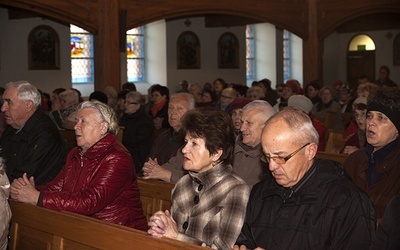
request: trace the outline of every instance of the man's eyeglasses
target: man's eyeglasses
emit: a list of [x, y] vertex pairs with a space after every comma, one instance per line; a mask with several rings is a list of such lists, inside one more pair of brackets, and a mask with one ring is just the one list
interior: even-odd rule
[[291, 158], [295, 155], [301, 150], [305, 147], [311, 144], [312, 143], [307, 143], [292, 153], [286, 156], [287, 157], [273, 156], [273, 157], [265, 155], [263, 152], [260, 157], [262, 161], [266, 163], [270, 163], [271, 158], [275, 163], [280, 164], [284, 164]]

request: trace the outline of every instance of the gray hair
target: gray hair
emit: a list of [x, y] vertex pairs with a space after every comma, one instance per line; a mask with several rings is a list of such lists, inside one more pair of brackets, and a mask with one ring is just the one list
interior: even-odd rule
[[248, 98], [250, 94], [255, 93], [258, 97], [258, 99], [261, 99], [265, 97], [265, 96], [264, 92], [262, 88], [257, 86], [254, 86], [250, 88], [247, 91], [246, 95]]
[[102, 122], [104, 122], [108, 123], [108, 128], [107, 133], [112, 133], [116, 135], [118, 134], [119, 127], [117, 117], [115, 113], [112, 108], [108, 106], [108, 105], [98, 101], [85, 101], [78, 105], [77, 112], [78, 112], [83, 109], [88, 108], [94, 109], [99, 113], [102, 120]]
[[188, 87], [190, 90], [190, 87], [196, 87], [199, 91], [201, 93], [203, 89], [203, 87], [200, 83], [194, 82], [196, 83], [190, 83]]
[[124, 99], [129, 98], [133, 99], [133, 101], [138, 103], [141, 104], [142, 104], [144, 99], [143, 95], [139, 92], [135, 91], [131, 91], [126, 94], [126, 98]]
[[79, 104], [79, 95], [76, 90], [71, 89], [67, 89], [59, 94], [59, 97], [65, 99], [65, 101], [68, 107], [71, 107], [76, 105]]
[[183, 92], [179, 92], [181, 93], [177, 93], [173, 94], [170, 98], [170, 101], [175, 98], [178, 97], [185, 98], [188, 103], [189, 103], [189, 108], [188, 106], [189, 110], [190, 110], [194, 109], [196, 104], [195, 100], [192, 94]]
[[[254, 100], [243, 107], [243, 112], [247, 111], [245, 110], [255, 109], [261, 113], [265, 118], [265, 122], [272, 116], [276, 113], [276, 111], [267, 101], [263, 100]], [[265, 126], [264, 124], [263, 128]]]
[[[319, 137], [318, 133], [313, 125], [311, 120], [309, 116], [303, 112], [300, 112], [291, 107], [287, 107], [274, 115], [266, 122], [266, 126], [271, 123], [277, 120], [283, 120], [288, 126], [291, 133], [292, 131], [294, 141], [299, 141], [300, 143], [304, 143], [313, 142], [318, 145], [319, 141]], [[286, 133], [289, 131], [282, 131], [282, 133]]]
[[229, 87], [222, 90], [222, 95], [226, 95], [233, 98], [233, 99], [237, 97], [237, 91], [231, 87]]
[[32, 101], [35, 109], [39, 107], [40, 104], [41, 106], [41, 95], [37, 88], [28, 82], [26, 81], [18, 81], [14, 82], [10, 82], [6, 84], [6, 88], [11, 87], [17, 88], [18, 92], [17, 96], [20, 100], [27, 101]]

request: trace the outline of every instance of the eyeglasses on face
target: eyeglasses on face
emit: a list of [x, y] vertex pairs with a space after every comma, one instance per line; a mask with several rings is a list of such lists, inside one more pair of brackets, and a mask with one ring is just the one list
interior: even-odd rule
[[301, 147], [285, 157], [276, 156], [270, 157], [272, 156], [268, 156], [263, 153], [262, 153], [260, 157], [262, 161], [266, 163], [270, 163], [271, 158], [275, 163], [280, 164], [284, 164], [291, 158], [295, 155], [301, 150], [305, 147], [311, 144], [312, 143], [307, 143]]

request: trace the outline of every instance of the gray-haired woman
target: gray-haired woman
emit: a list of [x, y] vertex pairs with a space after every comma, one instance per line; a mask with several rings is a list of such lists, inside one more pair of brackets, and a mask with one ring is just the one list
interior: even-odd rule
[[143, 230], [147, 230], [146, 219], [143, 213], [137, 181], [131, 156], [124, 146], [116, 140], [115, 136], [119, 129], [116, 116], [113, 110], [107, 105], [97, 101], [92, 102], [86, 101], [79, 105], [77, 110], [77, 122], [74, 128], [78, 146], [70, 151], [66, 164], [55, 179], [39, 190], [35, 189], [34, 178], [28, 179], [26, 173], [20, 178], [13, 181], [11, 188], [11, 197], [15, 200], [41, 206], [54, 210], [63, 210], [82, 214], [109, 222]]

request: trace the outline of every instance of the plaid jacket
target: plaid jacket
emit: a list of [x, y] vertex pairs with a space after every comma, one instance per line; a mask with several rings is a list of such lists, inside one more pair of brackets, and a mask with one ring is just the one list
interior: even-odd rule
[[184, 241], [218, 249], [232, 249], [243, 225], [245, 213], [250, 191], [250, 187], [239, 177], [231, 172], [233, 166], [220, 164], [203, 173], [190, 172], [179, 180], [176, 184], [172, 192], [172, 203], [171, 212], [179, 231], [178, 239]]

